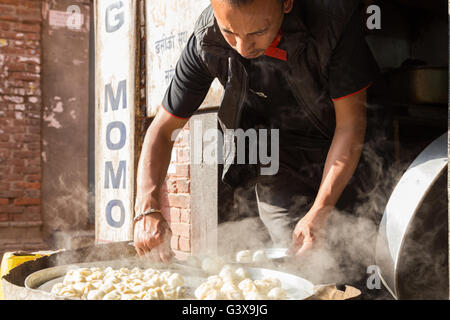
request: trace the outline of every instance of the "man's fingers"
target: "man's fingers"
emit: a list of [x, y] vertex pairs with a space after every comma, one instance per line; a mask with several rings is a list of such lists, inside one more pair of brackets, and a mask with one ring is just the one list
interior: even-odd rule
[[313, 242], [311, 241], [303, 241], [303, 245], [301, 247], [296, 253], [295, 255], [298, 257], [299, 257], [303, 255], [307, 252], [312, 248]]
[[139, 248], [140, 247], [135, 246], [135, 249], [140, 257], [141, 257], [146, 253], [144, 251]]

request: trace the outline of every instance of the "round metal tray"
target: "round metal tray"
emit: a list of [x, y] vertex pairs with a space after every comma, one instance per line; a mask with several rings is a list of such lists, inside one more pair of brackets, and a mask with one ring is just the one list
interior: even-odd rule
[[[55, 295], [51, 293], [52, 287], [57, 283], [62, 282], [67, 271], [77, 268], [89, 267], [96, 267], [105, 268], [109, 266], [114, 269], [125, 267], [131, 269], [135, 267], [146, 268], [152, 268], [164, 271], [178, 272], [184, 277], [186, 290], [185, 298], [190, 300], [195, 299], [194, 292], [197, 287], [207, 279], [207, 275], [200, 269], [182, 264], [172, 264], [168, 265], [151, 263], [140, 260], [134, 260], [120, 261], [114, 260], [109, 261], [92, 262], [58, 266], [40, 270], [29, 275], [25, 280], [25, 287], [30, 290], [37, 292], [50, 299], [74, 299]], [[283, 288], [287, 291], [287, 300], [303, 300], [314, 294], [314, 285], [310, 282], [300, 277], [291, 274], [263, 268], [245, 267], [248, 272], [251, 279], [255, 280], [262, 279], [266, 277], [274, 277], [279, 279]]]

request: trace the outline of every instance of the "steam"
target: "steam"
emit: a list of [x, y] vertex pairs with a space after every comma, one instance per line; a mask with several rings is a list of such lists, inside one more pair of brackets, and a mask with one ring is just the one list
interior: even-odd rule
[[[331, 213], [326, 229], [326, 238], [311, 252], [297, 260], [292, 260], [282, 266], [285, 270], [299, 275], [316, 284], [334, 283], [339, 284], [349, 284], [368, 278], [367, 268], [375, 264], [375, 246], [378, 229], [385, 207], [393, 188], [404, 170], [401, 166], [392, 166], [386, 170], [384, 160], [378, 151], [380, 146], [388, 142], [384, 135], [380, 135], [367, 144], [363, 152], [371, 168], [371, 180], [375, 181], [375, 185], [370, 188], [370, 192], [363, 186], [356, 188], [357, 198], [359, 205], [350, 212], [341, 211], [336, 209]], [[259, 218], [257, 209], [251, 194], [255, 192], [253, 188], [241, 188], [236, 190], [231, 198], [233, 204], [220, 202], [230, 211], [227, 222], [219, 225], [219, 252], [225, 255], [230, 255], [244, 249], [257, 249], [273, 247], [274, 245], [268, 235], [267, 229]], [[308, 202], [304, 196], [299, 195], [293, 198], [291, 209], [305, 208], [309, 206]], [[240, 218], [246, 213], [250, 218]]]
[[42, 207], [42, 214], [44, 217], [45, 224], [43, 229], [45, 238], [53, 243], [55, 231], [71, 233], [72, 237], [77, 235], [73, 234], [75, 230], [88, 230], [93, 228], [89, 224], [88, 201], [94, 199], [93, 193], [88, 191], [88, 186], [83, 183], [76, 172], [66, 171], [53, 181], [52, 186], [47, 186], [48, 191], [42, 191], [52, 195], [51, 199], [43, 202]]

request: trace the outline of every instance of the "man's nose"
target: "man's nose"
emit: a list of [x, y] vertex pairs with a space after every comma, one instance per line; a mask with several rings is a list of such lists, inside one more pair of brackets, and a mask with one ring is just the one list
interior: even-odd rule
[[250, 55], [252, 53], [254, 46], [251, 42], [244, 38], [237, 37], [236, 40], [236, 49], [238, 52], [240, 54], [245, 57], [246, 56]]

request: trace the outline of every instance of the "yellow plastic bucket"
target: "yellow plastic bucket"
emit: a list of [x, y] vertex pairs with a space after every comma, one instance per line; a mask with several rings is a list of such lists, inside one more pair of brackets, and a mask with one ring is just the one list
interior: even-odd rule
[[[27, 261], [34, 260], [43, 256], [45, 256], [41, 254], [37, 254], [20, 252], [8, 252], [3, 255], [0, 271], [0, 279], [4, 276], [8, 274], [12, 269], [23, 263]], [[2, 288], [2, 282], [0, 281], [0, 300], [4, 300], [4, 294]]]

